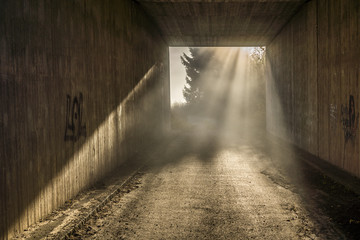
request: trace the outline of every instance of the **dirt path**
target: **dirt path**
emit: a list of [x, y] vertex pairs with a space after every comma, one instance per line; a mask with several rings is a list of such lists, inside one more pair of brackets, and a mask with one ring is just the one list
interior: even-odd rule
[[[125, 186], [121, 192], [117, 195], [80, 229], [72, 235], [70, 239], [345, 239], [345, 237], [322, 211], [317, 206], [310, 198], [305, 201], [301, 194], [305, 191], [293, 184], [292, 179], [282, 174], [272, 163], [272, 155], [268, 155], [251, 145], [241, 144], [236, 146], [220, 148], [215, 150], [209, 155], [203, 156], [201, 152], [189, 151], [170, 164], [153, 166], [148, 167], [138, 174]], [[315, 189], [307, 189], [306, 193], [315, 197], [321, 193]], [[167, 152], [177, 151], [170, 146]], [[178, 143], [172, 147], [179, 147]]]

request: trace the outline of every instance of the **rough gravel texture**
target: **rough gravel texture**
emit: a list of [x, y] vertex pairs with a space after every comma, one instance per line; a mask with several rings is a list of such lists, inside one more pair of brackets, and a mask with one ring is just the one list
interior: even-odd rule
[[[145, 165], [134, 176], [124, 183], [131, 168], [125, 166], [112, 176], [72, 200], [45, 220], [17, 237], [27, 239], [58, 239], [73, 228], [69, 239], [360, 239], [360, 199], [358, 195], [320, 172], [307, 163], [314, 160], [311, 156], [291, 146], [264, 135], [258, 135], [251, 137], [220, 137], [215, 134], [205, 134], [197, 132], [192, 134], [178, 134], [176, 138], [170, 137], [165, 145], [160, 145], [156, 148], [150, 144], [148, 148], [143, 150], [136, 160], [134, 166]], [[106, 204], [99, 208], [78, 228], [74, 228], [105, 198], [110, 199]], [[115, 191], [111, 198], [106, 197]]]
[[187, 138], [179, 138], [156, 156], [152, 156], [147, 168], [138, 174], [100, 211], [81, 228], [72, 235], [69, 239], [351, 239], [357, 236], [348, 235], [332, 219], [321, 206], [321, 201], [326, 201], [327, 193], [311, 185], [304, 179], [307, 166], [294, 162], [290, 164], [282, 164], [282, 160], [295, 161], [296, 154], [289, 149], [279, 152], [278, 146], [265, 146], [263, 141], [258, 142], [244, 141], [229, 145], [212, 144], [207, 140], [189, 149], [183, 149], [181, 156], [178, 149], [192, 142]]

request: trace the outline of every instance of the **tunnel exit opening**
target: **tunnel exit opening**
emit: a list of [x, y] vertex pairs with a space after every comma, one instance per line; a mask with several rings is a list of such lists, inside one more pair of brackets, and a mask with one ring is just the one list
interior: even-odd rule
[[244, 134], [250, 130], [261, 129], [265, 126], [266, 99], [265, 92], [265, 47], [169, 47], [170, 61], [170, 88], [171, 104], [172, 108], [171, 113], [171, 125], [173, 130], [197, 132], [201, 135], [214, 134], [218, 136]]

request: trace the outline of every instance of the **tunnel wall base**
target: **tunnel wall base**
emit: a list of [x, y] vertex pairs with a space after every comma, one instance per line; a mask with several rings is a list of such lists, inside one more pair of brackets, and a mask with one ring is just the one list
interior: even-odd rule
[[268, 69], [267, 86], [267, 129], [271, 133], [295, 144], [313, 154], [343, 169], [360, 178], [359, 131], [359, 114], [360, 110], [359, 79], [360, 53], [359, 42], [360, 24], [359, 1], [355, 0], [336, 1], [324, 0], [314, 0], [306, 3], [267, 48], [267, 65]]
[[0, 239], [7, 239], [43, 218], [52, 211], [101, 178], [120, 164], [131, 159], [147, 141], [151, 141], [152, 133], [162, 134], [163, 126], [168, 125], [170, 103], [169, 96], [168, 61], [168, 49], [153, 24], [133, 1], [127, 0], [122, 1], [108, 0], [53, 1], [37, 0], [31, 1], [5, 0], [0, 2], [0, 109], [2, 114], [0, 118]]

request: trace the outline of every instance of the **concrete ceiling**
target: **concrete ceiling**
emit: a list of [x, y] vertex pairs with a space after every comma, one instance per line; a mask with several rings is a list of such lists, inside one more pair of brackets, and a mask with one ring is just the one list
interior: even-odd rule
[[160, 28], [169, 46], [244, 46], [267, 45], [276, 35], [287, 22], [298, 10], [306, 0], [136, 0], [155, 21]]

